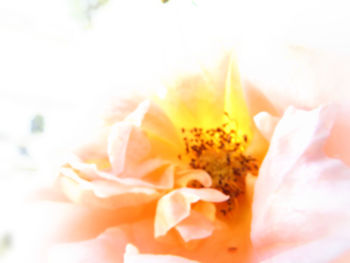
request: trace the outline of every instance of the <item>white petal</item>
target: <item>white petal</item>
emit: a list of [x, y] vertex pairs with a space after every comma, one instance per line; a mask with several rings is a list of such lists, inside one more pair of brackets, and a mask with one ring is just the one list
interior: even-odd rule
[[[310, 111], [305, 111], [289, 108], [277, 126], [273, 135], [268, 153], [260, 169], [259, 177], [256, 181], [253, 208], [252, 230], [251, 234], [253, 245], [258, 249], [266, 253], [263, 257], [276, 254], [285, 250], [299, 260], [309, 253], [314, 253], [313, 244], [323, 238], [322, 248], [327, 244], [331, 246], [335, 236], [350, 228], [350, 169], [338, 160], [328, 158], [323, 151], [325, 142], [329, 135], [335, 116], [334, 106], [329, 106]], [[350, 242], [350, 234], [338, 242]], [[349, 247], [345, 245], [339, 247], [339, 254]], [[334, 260], [338, 253], [332, 253]], [[282, 260], [273, 262], [286, 262]], [[302, 245], [302, 249], [296, 249]]]

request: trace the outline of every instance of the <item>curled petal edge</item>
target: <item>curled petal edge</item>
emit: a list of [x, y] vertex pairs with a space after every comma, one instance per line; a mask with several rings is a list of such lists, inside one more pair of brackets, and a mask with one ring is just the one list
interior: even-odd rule
[[[185, 188], [181, 188], [173, 191], [162, 197], [158, 202], [156, 211], [155, 224], [155, 232], [154, 234], [156, 238], [165, 235], [168, 231], [182, 222], [191, 215], [191, 205], [199, 201], [210, 202], [221, 202], [226, 201], [229, 197], [225, 195], [219, 191], [214, 189], [199, 189]], [[202, 224], [207, 227], [208, 230], [205, 235], [203, 233], [203, 237], [210, 235], [213, 229], [207, 224]], [[188, 233], [184, 239], [188, 240], [192, 239]], [[197, 238], [199, 236], [195, 235]]]

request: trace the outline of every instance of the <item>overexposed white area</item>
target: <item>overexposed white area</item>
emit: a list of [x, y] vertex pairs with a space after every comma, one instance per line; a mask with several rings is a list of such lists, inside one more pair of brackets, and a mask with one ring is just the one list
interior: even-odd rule
[[[342, 62], [341, 67], [332, 57], [350, 56], [350, 18], [346, 1], [295, 0], [291, 1], [262, 0], [170, 0], [165, 5], [159, 0], [110, 0], [98, 9], [88, 11], [88, 7], [96, 4], [99, 0], [2, 0], [0, 5], [0, 206], [8, 213], [20, 194], [26, 192], [39, 178], [53, 178], [57, 166], [79, 131], [83, 133], [86, 123], [94, 118], [91, 109], [103, 104], [106, 97], [133, 90], [142, 90], [146, 93], [150, 88], [162, 91], [161, 77], [170, 70], [178, 70], [180, 65], [191, 68], [190, 58], [208, 59], [223, 47], [235, 47], [240, 59], [242, 73], [259, 83], [264, 82], [271, 83], [271, 78], [278, 76], [272, 82], [273, 86], [281, 83], [285, 77], [290, 78], [290, 73], [299, 74], [290, 85], [315, 85], [316, 76], [309, 77], [308, 61], [285, 51], [289, 46], [326, 53], [336, 72], [340, 66], [339, 85], [347, 85], [342, 79], [349, 74], [343, 67], [349, 62]], [[45, 117], [45, 131], [40, 134], [30, 134], [30, 120], [38, 113]], [[7, 227], [13, 214], [9, 213], [0, 220], [0, 236], [11, 230]], [[27, 149], [28, 155], [20, 154], [21, 147]], [[320, 73], [328, 72], [326, 68], [321, 68]], [[2, 252], [0, 242], [0, 255], [7, 255]]]
[[40, 0], [28, 1], [20, 0], [4, 1], [0, 4], [1, 60], [0, 64], [2, 75], [0, 86], [2, 96], [18, 96], [40, 98], [46, 101], [50, 100], [76, 103], [101, 93], [106, 89], [116, 89], [118, 84], [138, 85], [146, 80], [154, 80], [156, 75], [161, 73], [161, 67], [176, 60], [180, 60], [189, 53], [199, 53], [207, 45], [217, 46], [232, 44], [240, 47], [246, 53], [251, 53], [255, 55], [273, 42], [347, 52], [350, 45], [349, 21], [346, 1], [278, 1], [274, 0], [262, 1], [250, 0], [246, 1], [172, 0], [163, 5], [160, 0], [134, 1], [112, 0], [91, 14], [91, 24], [87, 24], [74, 8], [76, 2], [93, 2], [86, 0], [50, 0], [46, 1]]

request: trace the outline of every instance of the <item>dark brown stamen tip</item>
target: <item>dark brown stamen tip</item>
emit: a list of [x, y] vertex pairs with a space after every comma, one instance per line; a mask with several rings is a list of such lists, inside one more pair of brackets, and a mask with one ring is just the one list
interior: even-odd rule
[[244, 155], [244, 151], [248, 141], [248, 135], [239, 136], [232, 124], [233, 121], [225, 111], [224, 115], [230, 120], [219, 126], [208, 129], [204, 129], [200, 127], [194, 127], [188, 130], [181, 128], [184, 137], [185, 147], [185, 154], [178, 156], [178, 159], [187, 161], [190, 166], [195, 169], [203, 169], [211, 176], [213, 183], [212, 187], [219, 190], [230, 197], [229, 200], [222, 204], [217, 204], [218, 212], [225, 216], [235, 210], [236, 210], [239, 196], [243, 195], [245, 191], [245, 178], [248, 172], [256, 175], [259, 168], [257, 162], [253, 157]]

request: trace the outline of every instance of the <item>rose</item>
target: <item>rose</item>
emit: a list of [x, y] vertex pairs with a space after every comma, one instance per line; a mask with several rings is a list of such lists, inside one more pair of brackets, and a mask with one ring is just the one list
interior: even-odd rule
[[[299, 259], [317, 248], [329, 245], [329, 242], [337, 242], [337, 246], [321, 256], [331, 259], [335, 258], [348, 248], [342, 243], [349, 235], [338, 231], [346, 229], [347, 214], [341, 210], [346, 204], [346, 193], [339, 183], [346, 183], [348, 172], [345, 166], [322, 155], [322, 150], [314, 144], [324, 142], [330, 127], [331, 112], [327, 107], [308, 112], [289, 110], [279, 123], [273, 135], [269, 151], [261, 168], [257, 183], [253, 204], [252, 249], [249, 242], [250, 214], [249, 197], [247, 193], [245, 202], [240, 201], [239, 216], [218, 220], [215, 216], [213, 202], [222, 202], [226, 200], [220, 191], [211, 190], [208, 174], [198, 171], [181, 171], [181, 161], [168, 156], [170, 149], [177, 149], [177, 144], [170, 147], [167, 141], [174, 142], [171, 123], [158, 107], [154, 108], [149, 102], [133, 103], [127, 102], [125, 106], [136, 109], [121, 122], [124, 116], [111, 115], [108, 121], [114, 123], [113, 127], [108, 127], [102, 131], [102, 143], [90, 145], [77, 152], [79, 159], [72, 159], [63, 168], [60, 184], [71, 201], [90, 205], [89, 207], [68, 203], [41, 203], [39, 208], [56, 209], [60, 206], [58, 225], [51, 225], [51, 232], [55, 227], [60, 233], [51, 235], [45, 246], [70, 241], [81, 241], [74, 243], [60, 245], [50, 250], [50, 261], [55, 262], [118, 262], [122, 257], [127, 243], [132, 243], [138, 247], [142, 253], [159, 255], [138, 255], [137, 250], [129, 246], [125, 255], [125, 262], [141, 262], [145, 259], [154, 261], [186, 260], [160, 254], [172, 254], [206, 262], [216, 259], [220, 262], [258, 260], [251, 255], [257, 251], [262, 259], [284, 262], [281, 258], [294, 256]], [[261, 115], [258, 123], [264, 135], [268, 138], [275, 125], [268, 115]], [[286, 201], [308, 213], [302, 219], [290, 217], [296, 213], [293, 209], [287, 213], [280, 211], [284, 204], [281, 200]], [[185, 189], [171, 185], [172, 177], [178, 185], [195, 178], [205, 187], [200, 189]], [[321, 211], [325, 211], [320, 227], [327, 227], [328, 232], [322, 233], [322, 240], [312, 227]], [[185, 104], [190, 109], [199, 95], [191, 90], [179, 90], [188, 92], [174, 99], [191, 99]], [[334, 198], [333, 202], [321, 202], [325, 207], [319, 207], [319, 200], [306, 196], [312, 190], [313, 196], [325, 195]], [[197, 102], [206, 104], [207, 98], [220, 108], [224, 92], [218, 96], [213, 99], [208, 97]], [[109, 159], [106, 164], [106, 146], [100, 150], [99, 145], [104, 145], [105, 133], [109, 133]], [[292, 167], [285, 172], [280, 164], [288, 160], [295, 164], [299, 157], [303, 161]], [[338, 215], [337, 219], [344, 223], [339, 227], [330, 227], [334, 223], [326, 217], [334, 214]], [[251, 143], [247, 150], [253, 154], [257, 153], [256, 145], [260, 145], [259, 140]], [[247, 120], [244, 115], [232, 115], [240, 121], [238, 126], [246, 124]], [[193, 124], [194, 120], [180, 119], [180, 127]], [[158, 158], [150, 162], [143, 162], [151, 159], [148, 155], [155, 149]], [[297, 233], [304, 224], [310, 226], [309, 232]], [[162, 173], [151, 174], [148, 169], [154, 170], [167, 167]], [[281, 184], [283, 191], [273, 187], [282, 179], [287, 182]], [[100, 170], [109, 169], [113, 162], [112, 172], [99, 175]], [[339, 178], [328, 178], [333, 171], [338, 171]], [[193, 209], [179, 214], [178, 212], [192, 204]], [[311, 198], [309, 204], [302, 207], [304, 201], [301, 197]], [[298, 178], [305, 177], [305, 170], [309, 178], [308, 184]], [[232, 69], [229, 80], [234, 82], [236, 74]], [[176, 165], [180, 172], [172, 174], [172, 165]], [[318, 174], [326, 174], [325, 182], [319, 180]], [[125, 178], [117, 179], [109, 176], [118, 174]], [[129, 205], [142, 205], [143, 211]], [[41, 240], [39, 228], [33, 228]], [[323, 182], [320, 189], [311, 188]], [[198, 81], [192, 88], [202, 87]], [[41, 228], [44, 236], [49, 229]], [[213, 124], [217, 120], [214, 115], [211, 121]], [[42, 218], [41, 221], [50, 221], [50, 218]], [[159, 235], [158, 240], [153, 239], [153, 235]], [[141, 131], [147, 130], [147, 138]], [[181, 235], [179, 239], [173, 228]], [[238, 88], [235, 83], [229, 87]], [[120, 162], [125, 155], [126, 162]], [[252, 185], [247, 182], [248, 191]], [[166, 210], [172, 207], [176, 212]], [[43, 261], [47, 255], [42, 252]], [[248, 134], [249, 129], [241, 128]], [[176, 90], [171, 99], [178, 94]], [[198, 91], [207, 91], [204, 87]], [[151, 230], [155, 222], [155, 231]], [[244, 110], [244, 103], [239, 107]], [[106, 205], [113, 210], [106, 210]], [[114, 227], [104, 232], [107, 227]], [[53, 198], [62, 201], [61, 197]], [[187, 116], [180, 112], [179, 116]], [[238, 138], [242, 140], [244, 133]], [[335, 200], [339, 205], [334, 206]]]

